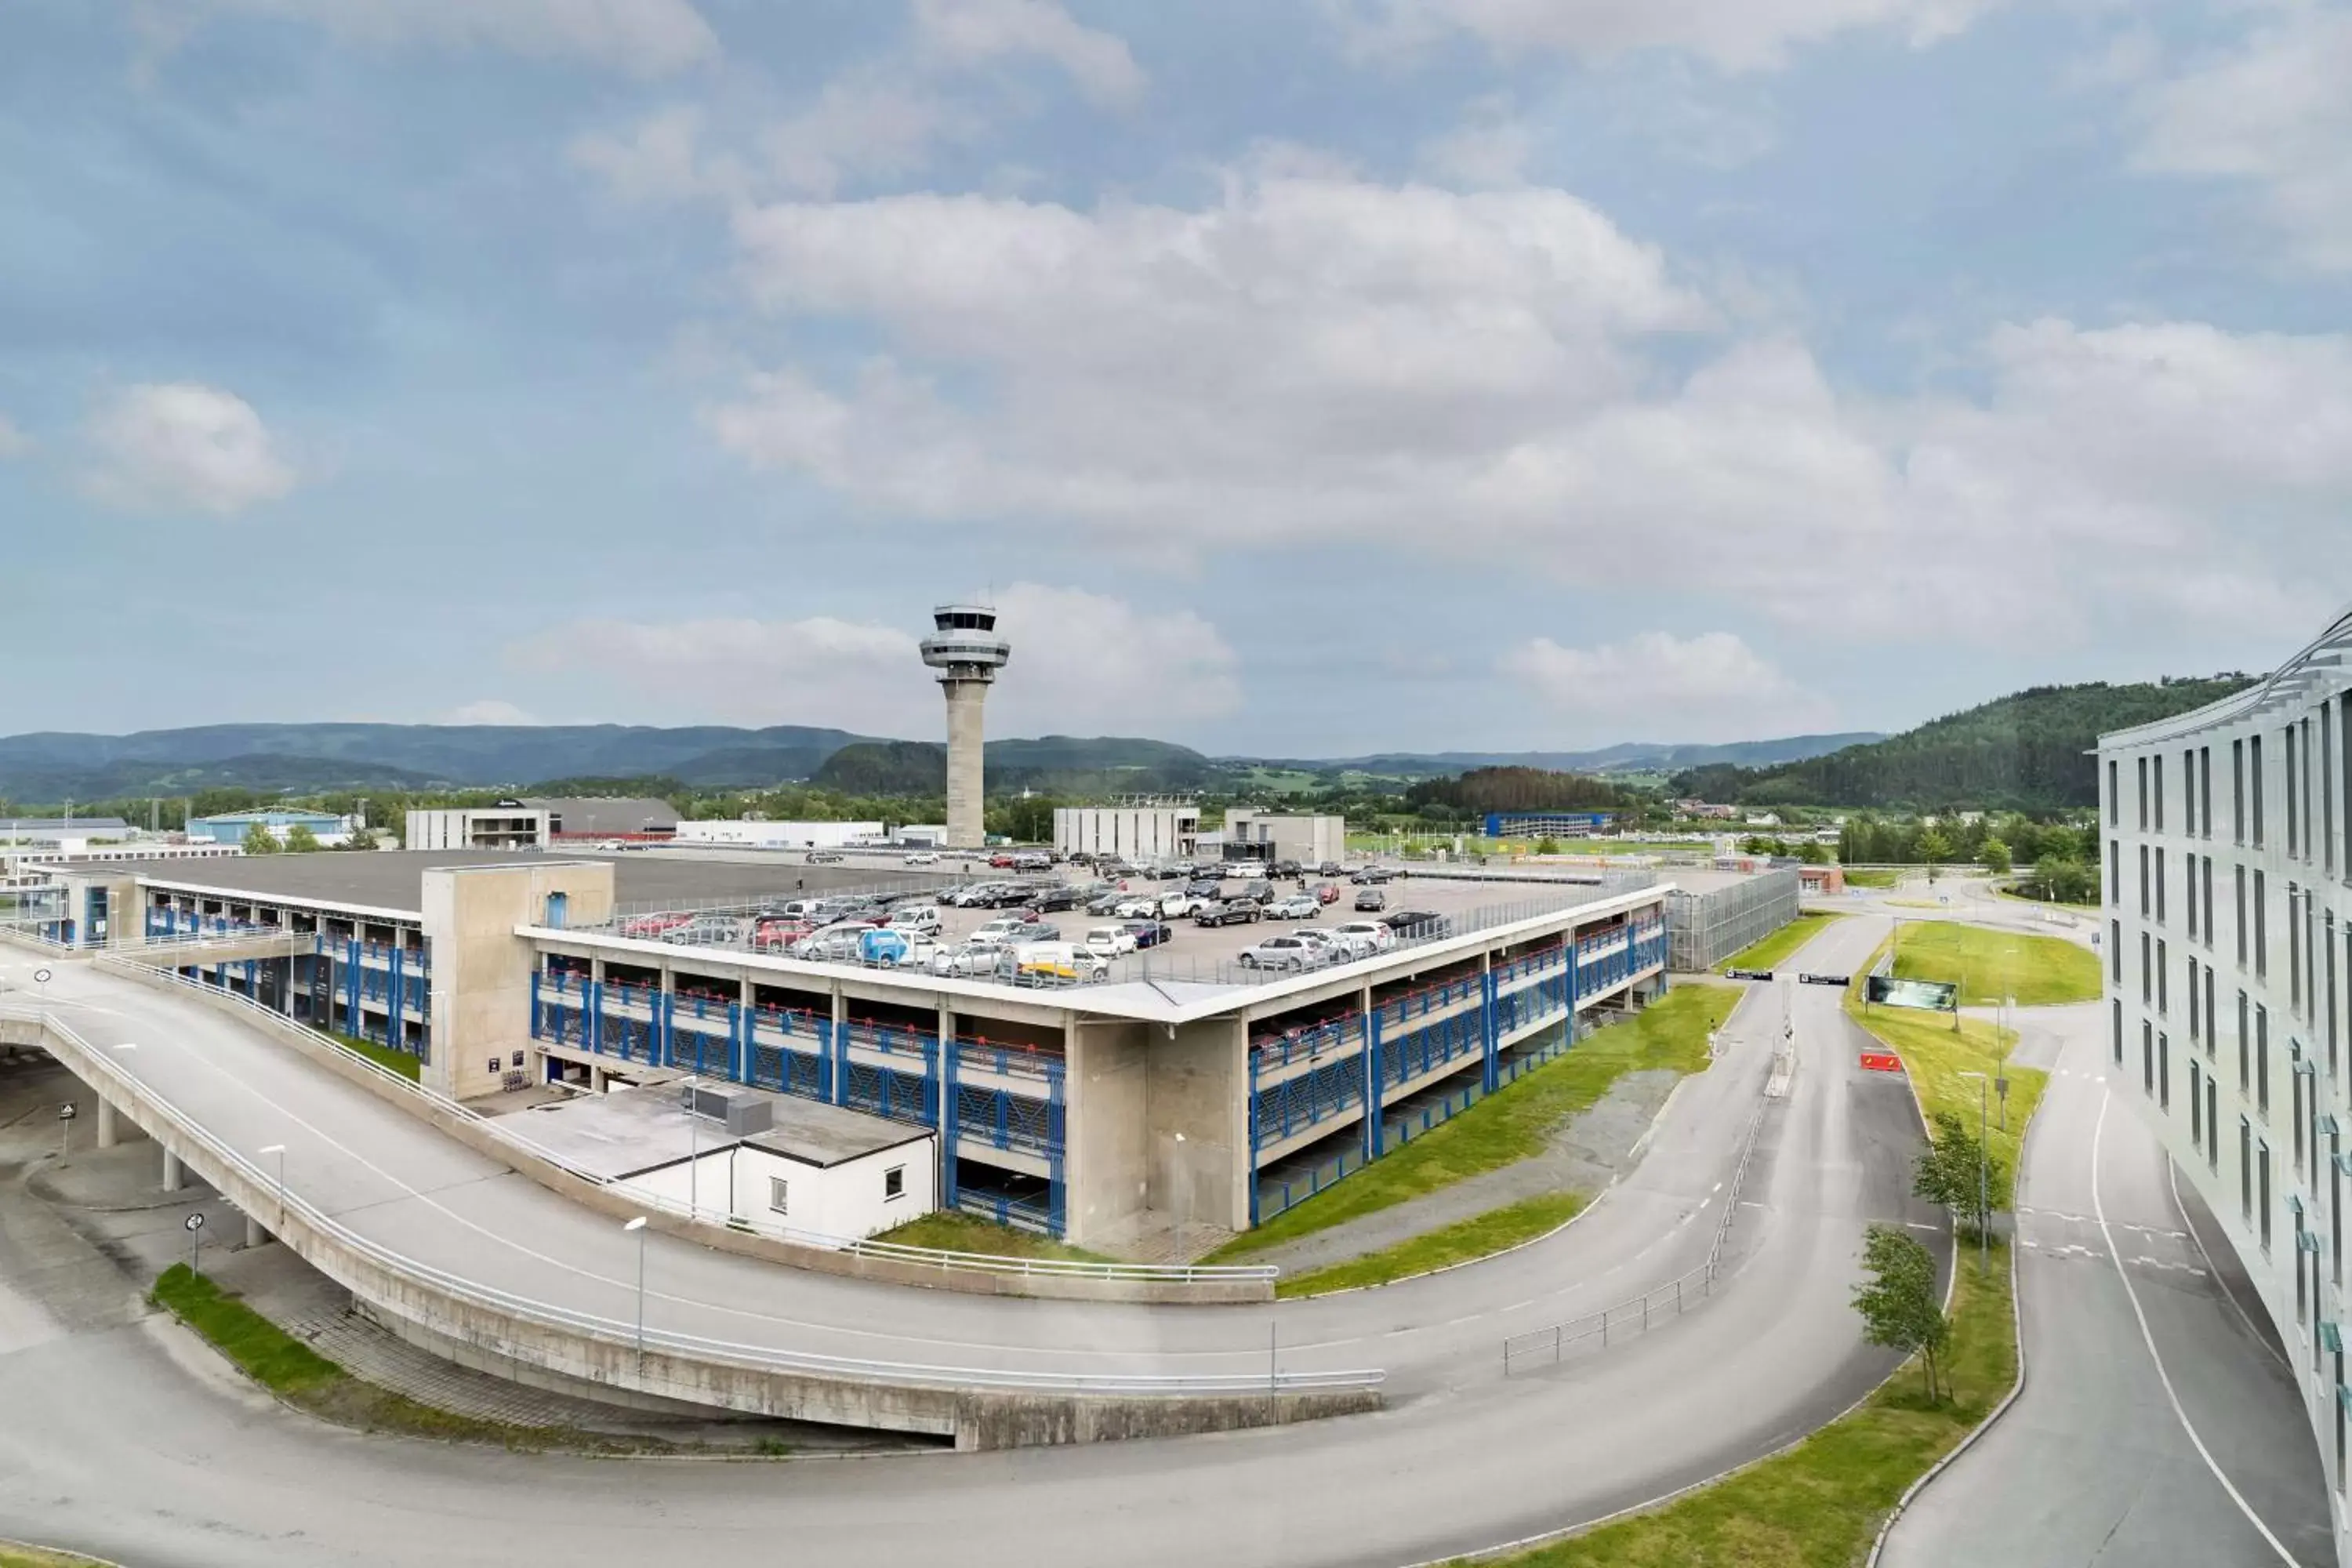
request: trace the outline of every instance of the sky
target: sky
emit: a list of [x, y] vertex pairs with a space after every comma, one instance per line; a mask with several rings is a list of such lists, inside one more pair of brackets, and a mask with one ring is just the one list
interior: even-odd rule
[[2296, 0], [17, 0], [0, 13], [0, 550], [10, 626], [0, 733], [257, 721], [811, 724], [935, 739], [941, 706], [914, 648], [937, 602], [996, 604], [1013, 655], [989, 705], [992, 734], [1128, 733], [1264, 756], [1718, 741], [1910, 725], [2030, 684], [2268, 668], [2315, 635], [2352, 595], [2352, 5]]

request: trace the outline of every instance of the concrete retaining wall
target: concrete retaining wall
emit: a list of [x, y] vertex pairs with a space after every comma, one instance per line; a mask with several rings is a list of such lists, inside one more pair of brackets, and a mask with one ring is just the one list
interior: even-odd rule
[[[326, 1069], [428, 1123], [467, 1147], [591, 1209], [622, 1221], [645, 1213], [652, 1228], [705, 1246], [789, 1267], [883, 1282], [989, 1295], [1076, 1300], [1216, 1305], [1262, 1303], [1273, 1300], [1273, 1281], [1260, 1279], [1182, 1283], [1005, 1272], [943, 1266], [834, 1250], [646, 1208], [642, 1201], [584, 1180], [502, 1138], [477, 1121], [387, 1079], [358, 1058], [292, 1019], [281, 1019], [274, 1036]], [[109, 971], [225, 1013], [257, 1027], [269, 1026], [238, 1002], [134, 963], [110, 967]]]

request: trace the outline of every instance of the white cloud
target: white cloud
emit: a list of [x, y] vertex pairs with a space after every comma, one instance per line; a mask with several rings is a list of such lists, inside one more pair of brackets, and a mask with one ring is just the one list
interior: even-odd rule
[[808, 108], [772, 127], [762, 138], [763, 150], [778, 178], [791, 191], [830, 197], [840, 184], [857, 176], [898, 176], [923, 167], [935, 140], [960, 125], [961, 118], [939, 93], [892, 72], [858, 70], [828, 82]]
[[495, 699], [483, 699], [459, 706], [446, 713], [440, 721], [456, 725], [497, 725], [503, 726], [533, 725], [541, 722], [536, 717], [511, 702]]
[[1523, 184], [1537, 142], [1532, 125], [1514, 112], [1509, 95], [1493, 95], [1472, 102], [1455, 128], [1426, 142], [1419, 151], [1420, 166], [1449, 183], [1477, 188], [1506, 187]]
[[0, 414], [0, 460], [5, 460], [23, 456], [32, 448], [32, 440], [5, 414]]
[[572, 163], [603, 177], [614, 195], [630, 202], [668, 202], [704, 198], [740, 200], [749, 195], [751, 177], [740, 161], [723, 154], [707, 154], [702, 144], [706, 120], [699, 107], [677, 106], [650, 115], [622, 135], [593, 132], [575, 138], [569, 150]]
[[226, 516], [288, 494], [299, 481], [297, 470], [278, 453], [274, 438], [253, 406], [231, 392], [197, 384], [140, 384], [126, 388], [93, 415], [84, 430], [91, 457], [84, 486], [96, 499], [125, 510], [167, 511], [198, 510]]
[[1473, 36], [1502, 53], [1544, 48], [1601, 59], [1645, 49], [1677, 50], [1699, 57], [1727, 72], [1780, 67], [1793, 47], [1864, 28], [1892, 31], [1920, 47], [1962, 30], [2003, 0], [1323, 0], [1351, 52], [1362, 58], [1417, 52], [1455, 33]]
[[1585, 648], [1565, 647], [1551, 638], [1538, 636], [1506, 652], [1496, 662], [1498, 674], [1521, 683], [1528, 693], [1554, 712], [1614, 721], [1635, 721], [1693, 738], [1744, 738], [1824, 727], [1833, 721], [1833, 709], [1822, 699], [1804, 690], [1732, 633], [1715, 632], [1685, 638], [1652, 630], [1618, 642]]
[[643, 76], [667, 75], [717, 57], [717, 37], [689, 0], [203, 0], [213, 8], [273, 16], [317, 24], [354, 41], [394, 46], [418, 44], [451, 48], [490, 47], [532, 58], [570, 58]]
[[2148, 90], [2141, 104], [2145, 127], [2135, 162], [2143, 171], [2249, 182], [2255, 189], [2264, 220], [2291, 241], [2299, 258], [2314, 268], [2352, 270], [2352, 10], [2289, 2], [2256, 7], [2267, 19], [2233, 49], [2201, 60]]
[[[509, 650], [510, 663], [536, 674], [594, 680], [603, 711], [614, 686], [658, 704], [660, 714], [749, 724], [810, 723], [912, 739], [935, 738], [942, 722], [936, 682], [919, 658], [916, 631], [908, 627], [814, 617], [803, 620], [712, 619], [666, 623], [580, 621], [541, 634]], [[1069, 588], [1023, 583], [996, 595], [1000, 631], [1012, 641], [1014, 656], [989, 701], [991, 732], [1161, 732], [1154, 726], [1221, 716], [1238, 705], [1237, 659], [1214, 626], [1188, 611], [1143, 612], [1118, 599]]]
[[1107, 108], [1130, 108], [1141, 100], [1149, 84], [1122, 38], [1080, 25], [1053, 0], [915, 0], [915, 20], [922, 47], [934, 55], [964, 67], [1006, 57], [1040, 57], [1060, 67], [1089, 100]]

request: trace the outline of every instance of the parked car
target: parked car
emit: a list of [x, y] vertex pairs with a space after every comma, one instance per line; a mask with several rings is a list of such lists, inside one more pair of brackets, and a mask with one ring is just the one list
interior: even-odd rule
[[1292, 894], [1274, 900], [1265, 907], [1267, 918], [1310, 921], [1318, 917], [1322, 907], [1320, 901], [1311, 894]]
[[935, 906], [920, 905], [903, 905], [888, 912], [887, 924], [894, 929], [917, 934], [937, 936], [943, 928], [943, 921]]
[[996, 973], [999, 978], [1029, 984], [1100, 980], [1108, 973], [1108, 959], [1085, 946], [1057, 942], [1043, 942], [1000, 949]]
[[1332, 936], [1353, 946], [1360, 945], [1365, 953], [1385, 952], [1395, 947], [1397, 939], [1395, 931], [1381, 921], [1346, 921], [1329, 929]]
[[1174, 931], [1170, 925], [1156, 920], [1137, 920], [1125, 922], [1127, 929], [1134, 935], [1136, 947], [1139, 950], [1162, 945], [1173, 940]]
[[958, 947], [937, 947], [929, 961], [929, 969], [934, 974], [965, 976], [985, 976], [994, 973], [1000, 948], [995, 942], [967, 942]]
[[1035, 925], [1035, 921], [1018, 915], [1002, 915], [988, 921], [968, 934], [967, 941], [998, 943], [1019, 937]]
[[1043, 851], [1024, 851], [1016, 853], [1012, 859], [1012, 868], [1020, 872], [1040, 872], [1049, 870], [1053, 863], [1051, 857]]
[[1391, 912], [1382, 918], [1401, 938], [1423, 940], [1452, 935], [1455, 925], [1452, 917], [1426, 910], [1403, 910]]
[[856, 956], [863, 962], [890, 967], [928, 967], [940, 944], [920, 933], [891, 928], [875, 928], [863, 933], [859, 941]]
[[1220, 902], [1203, 904], [1194, 914], [1196, 923], [1204, 927], [1222, 926], [1236, 923], [1254, 923], [1262, 918], [1262, 909], [1253, 900], [1242, 897]]
[[1115, 902], [1111, 911], [1116, 917], [1128, 920], [1159, 918], [1160, 894], [1138, 892], [1121, 895]]
[[1272, 881], [1261, 879], [1247, 881], [1243, 888], [1242, 895], [1264, 905], [1271, 902], [1275, 897]]
[[1100, 925], [1088, 929], [1083, 944], [1089, 949], [1108, 957], [1116, 957], [1135, 952], [1138, 944], [1135, 931], [1125, 925]]
[[1196, 898], [1213, 900], [1221, 899], [1223, 894], [1222, 884], [1213, 879], [1203, 879], [1196, 878], [1187, 883], [1184, 891]]
[[1303, 970], [1328, 961], [1316, 945], [1293, 933], [1267, 937], [1241, 952], [1237, 960], [1244, 967], [1256, 969]]
[[619, 930], [622, 936], [642, 940], [659, 939], [665, 932], [688, 923], [695, 917], [686, 912], [667, 911], [632, 918], [623, 922]]
[[1277, 880], [1293, 879], [1304, 876], [1304, 868], [1300, 862], [1294, 859], [1282, 859], [1273, 862], [1266, 869], [1266, 876]]
[[1114, 889], [1091, 896], [1083, 906], [1084, 912], [1097, 916], [1111, 915], [1117, 912], [1117, 906], [1129, 899], [1130, 895]]
[[1047, 912], [1075, 910], [1081, 902], [1078, 889], [1066, 883], [1046, 884], [1034, 891], [1026, 902], [1026, 907], [1034, 910]]
[[1358, 870], [1349, 879], [1353, 884], [1373, 886], [1381, 885], [1394, 879], [1399, 874], [1394, 868], [1377, 866], [1368, 866]]
[[698, 915], [679, 924], [674, 925], [659, 933], [658, 940], [670, 943], [701, 945], [724, 945], [741, 941], [745, 933], [743, 921], [736, 916]]
[[1189, 918], [1205, 902], [1213, 902], [1217, 900], [1202, 899], [1185, 890], [1161, 894], [1155, 908], [1146, 911], [1147, 916], [1168, 920]]
[[1378, 911], [1385, 909], [1387, 900], [1384, 892], [1374, 887], [1365, 887], [1357, 893], [1353, 900], [1352, 907], [1357, 911]]
[[837, 851], [826, 850], [812, 850], [805, 858], [805, 863], [814, 865], [820, 864], [835, 864], [843, 862], [845, 858], [844, 855]]
[[1344, 868], [1340, 862], [1332, 860], [1326, 860], [1318, 867], [1315, 874], [1324, 878], [1338, 878], [1345, 875]]
[[1327, 962], [1339, 962], [1356, 955], [1330, 931], [1318, 926], [1303, 925], [1296, 928], [1295, 935], [1318, 948], [1323, 953]]
[[907, 853], [903, 858], [903, 864], [911, 867], [937, 866], [940, 860], [937, 852], [925, 850]]
[[1318, 904], [1328, 905], [1336, 903], [1341, 896], [1342, 890], [1336, 883], [1326, 881], [1318, 884], [1311, 890]]
[[815, 962], [835, 962], [859, 957], [861, 942], [866, 933], [879, 929], [861, 921], [825, 927], [795, 942], [790, 950], [792, 956]]

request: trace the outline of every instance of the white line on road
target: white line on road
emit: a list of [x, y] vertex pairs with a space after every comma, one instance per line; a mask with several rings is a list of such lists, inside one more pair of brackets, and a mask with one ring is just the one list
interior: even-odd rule
[[2091, 1151], [2093, 1205], [2103, 1233], [2108, 1235], [2108, 1247], [2143, 1339], [2174, 1415], [2201, 1459], [2238, 1509], [2288, 1568], [2302, 1567], [2254, 1510], [2225, 1474], [2187, 1415], [2155, 1342], [2128, 1270], [2124, 1267], [2108, 1229], [2099, 1180], [2099, 1163], [2105, 1115], [2111, 1096], [2103, 1093]]

